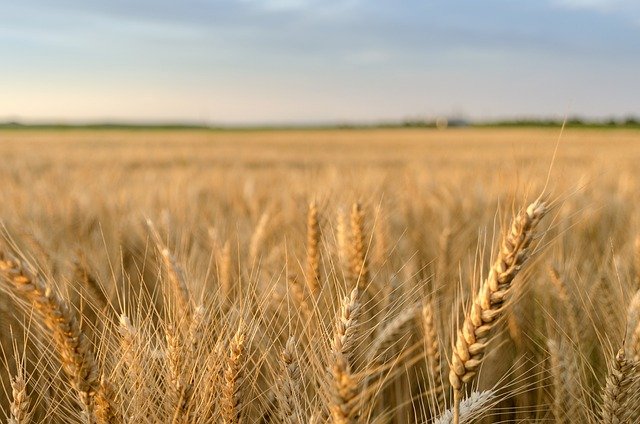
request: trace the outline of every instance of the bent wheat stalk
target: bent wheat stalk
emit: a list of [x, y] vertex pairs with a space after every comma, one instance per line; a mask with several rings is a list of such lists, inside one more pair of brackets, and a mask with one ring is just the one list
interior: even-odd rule
[[11, 283], [18, 294], [30, 302], [51, 333], [56, 348], [59, 355], [62, 366], [78, 396], [78, 400], [87, 422], [93, 422], [93, 412], [94, 396], [99, 386], [99, 377], [100, 373], [89, 340], [81, 328], [77, 318], [66, 301], [61, 297], [40, 277], [27, 267], [23, 266], [19, 260], [5, 253], [0, 253], [0, 271], [7, 282]]
[[533, 239], [535, 228], [547, 211], [547, 205], [540, 200], [536, 200], [514, 218], [507, 234], [503, 238], [498, 255], [486, 278], [473, 298], [471, 308], [467, 313], [462, 326], [458, 331], [450, 362], [449, 380], [454, 392], [454, 423], [459, 423], [459, 406], [463, 385], [471, 381], [476, 374], [482, 362], [486, 349], [490, 333], [502, 313], [513, 280], [530, 254], [529, 247]]

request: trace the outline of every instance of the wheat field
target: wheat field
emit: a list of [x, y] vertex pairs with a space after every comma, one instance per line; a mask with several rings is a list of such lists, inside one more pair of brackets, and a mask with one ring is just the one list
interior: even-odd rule
[[240, 131], [80, 130], [7, 130], [0, 132], [1, 241], [0, 248], [0, 325], [2, 410], [8, 423], [510, 423], [640, 423], [640, 278], [640, 131], [566, 129], [557, 145], [560, 129], [429, 129]]

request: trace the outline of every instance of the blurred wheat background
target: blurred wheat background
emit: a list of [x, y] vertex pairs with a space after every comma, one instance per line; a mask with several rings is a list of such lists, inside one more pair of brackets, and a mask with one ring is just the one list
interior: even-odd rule
[[7, 422], [94, 423], [363, 423], [536, 422], [639, 423], [640, 382], [635, 368], [640, 354], [640, 217], [635, 207], [640, 202], [640, 133], [633, 130], [569, 129], [563, 134], [552, 166], [559, 129], [467, 129], [426, 129], [282, 131], [228, 131], [6, 130], [0, 133], [0, 216], [2, 223], [0, 326], [2, 406]]

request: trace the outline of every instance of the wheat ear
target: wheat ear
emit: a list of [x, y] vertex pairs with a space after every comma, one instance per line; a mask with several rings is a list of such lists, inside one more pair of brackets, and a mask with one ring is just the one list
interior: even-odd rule
[[186, 355], [184, 349], [184, 343], [181, 335], [174, 325], [168, 324], [165, 329], [166, 351], [165, 357], [168, 374], [170, 406], [175, 413], [174, 418], [175, 422], [179, 416], [182, 406], [186, 401], [184, 398], [185, 394], [186, 384], [184, 380], [185, 362]]
[[151, 220], [147, 220], [147, 225], [153, 238], [155, 245], [161, 256], [165, 268], [172, 292], [174, 293], [179, 314], [190, 314], [191, 310], [191, 298], [189, 290], [187, 286], [185, 274], [183, 269], [176, 259], [165, 245]]
[[568, 330], [570, 334], [579, 340], [581, 333], [577, 318], [578, 315], [574, 307], [565, 282], [561, 277], [557, 269], [551, 266], [548, 269], [550, 281], [554, 288], [558, 299], [560, 301], [565, 312], [565, 316], [569, 326]]
[[225, 301], [231, 298], [233, 290], [231, 279], [231, 247], [229, 241], [226, 241], [222, 249], [218, 249], [216, 260], [217, 259], [219, 284], [222, 297]]
[[10, 407], [10, 416], [8, 420], [8, 424], [29, 424], [31, 420], [30, 402], [30, 398], [27, 391], [26, 382], [23, 374], [22, 365], [19, 365], [16, 376], [11, 380], [12, 396]]
[[98, 388], [99, 369], [89, 340], [81, 328], [78, 320], [65, 300], [61, 297], [39, 276], [21, 264], [19, 260], [11, 257], [7, 254], [0, 254], [0, 269], [5, 279], [13, 285], [19, 295], [31, 302], [34, 308], [38, 312], [44, 323], [51, 333], [64, 370], [78, 394], [78, 399], [86, 419], [89, 423], [93, 418], [93, 398]]
[[299, 310], [301, 317], [304, 321], [305, 325], [307, 325], [311, 322], [312, 316], [312, 310], [307, 299], [305, 295], [304, 288], [301, 283], [299, 283], [295, 276], [292, 275], [288, 277], [288, 286], [295, 301]]
[[[503, 311], [504, 303], [507, 299], [512, 282], [524, 263], [529, 257], [529, 247], [534, 235], [534, 230], [541, 218], [545, 215], [547, 208], [545, 203], [538, 200], [531, 204], [514, 218], [508, 232], [504, 235], [497, 258], [490, 270], [488, 275], [473, 298], [471, 308], [466, 315], [461, 329], [458, 330], [456, 340], [451, 357], [449, 380], [454, 392], [454, 404], [459, 404], [463, 385], [471, 381], [476, 374], [482, 362], [486, 349], [490, 333]], [[458, 423], [457, 407], [454, 406], [454, 422]]]
[[625, 351], [622, 347], [617, 353], [612, 364], [607, 378], [603, 396], [602, 411], [602, 423], [609, 424], [630, 422], [629, 412], [634, 409], [628, 407], [627, 403], [630, 394], [629, 392], [636, 380], [635, 363], [626, 359]]
[[[485, 391], [481, 392], [472, 392], [469, 397], [461, 401], [459, 408], [459, 423], [469, 423], [481, 417], [492, 405], [495, 395], [494, 391]], [[432, 424], [450, 424], [454, 422], [454, 411], [449, 409]]]
[[265, 211], [261, 216], [255, 228], [250, 241], [249, 250], [249, 258], [252, 263], [256, 264], [259, 259], [259, 256], [266, 237], [267, 224], [270, 218], [269, 213]]
[[410, 307], [401, 312], [382, 329], [376, 336], [370, 346], [367, 357], [368, 362], [384, 362], [382, 357], [381, 357], [390, 346], [393, 346], [393, 343], [402, 337], [403, 333], [405, 334], [409, 333], [408, 329], [419, 311], [420, 309], [418, 304]]
[[241, 412], [243, 395], [245, 348], [245, 337], [244, 326], [241, 324], [230, 343], [229, 351], [224, 372], [224, 378], [222, 392], [222, 408], [223, 422], [226, 424], [239, 424], [241, 417]]
[[351, 424], [356, 422], [358, 412], [355, 404], [358, 392], [358, 381], [352, 370], [351, 361], [352, 351], [356, 343], [357, 322], [360, 308], [357, 286], [343, 300], [334, 335], [331, 345], [332, 354], [331, 375], [331, 395], [329, 408], [334, 424]]
[[434, 399], [438, 408], [443, 408], [445, 404], [443, 379], [442, 374], [440, 348], [436, 325], [434, 321], [434, 311], [433, 302], [430, 300], [425, 302], [422, 308], [422, 325], [424, 349], [428, 367], [432, 378], [433, 392]]
[[317, 205], [315, 202], [310, 202], [307, 218], [307, 246], [306, 281], [309, 292], [315, 296], [319, 295], [320, 289], [320, 252], [319, 248], [320, 240], [320, 229]]
[[364, 213], [359, 203], [353, 203], [350, 216], [351, 237], [350, 250], [350, 265], [352, 284], [353, 286], [357, 285], [360, 289], [367, 287], [369, 282], [369, 273], [366, 259], [367, 247], [364, 231]]
[[580, 400], [580, 372], [572, 348], [563, 342], [559, 343], [552, 339], [547, 340], [547, 341], [554, 392], [553, 397], [553, 414], [557, 423], [581, 422], [580, 418], [582, 417]]
[[280, 385], [280, 389], [278, 393], [280, 410], [279, 410], [281, 422], [285, 424], [300, 424], [300, 404], [299, 395], [301, 375], [296, 354], [295, 339], [289, 337], [281, 356], [282, 366], [283, 370]]

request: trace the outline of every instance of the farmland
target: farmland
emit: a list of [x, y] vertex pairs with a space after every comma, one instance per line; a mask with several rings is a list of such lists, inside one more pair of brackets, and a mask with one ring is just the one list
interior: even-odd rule
[[193, 130], [0, 130], [0, 217], [2, 221], [0, 335], [4, 364], [0, 373], [5, 395], [0, 404], [10, 421], [112, 423], [169, 422], [360, 423], [451, 422], [456, 399], [461, 422], [635, 422], [640, 419], [640, 383], [634, 367], [640, 356], [640, 185], [640, 130], [567, 129], [557, 145], [559, 129], [513, 128], [464, 128], [456, 129], [390, 129], [222, 131]]

